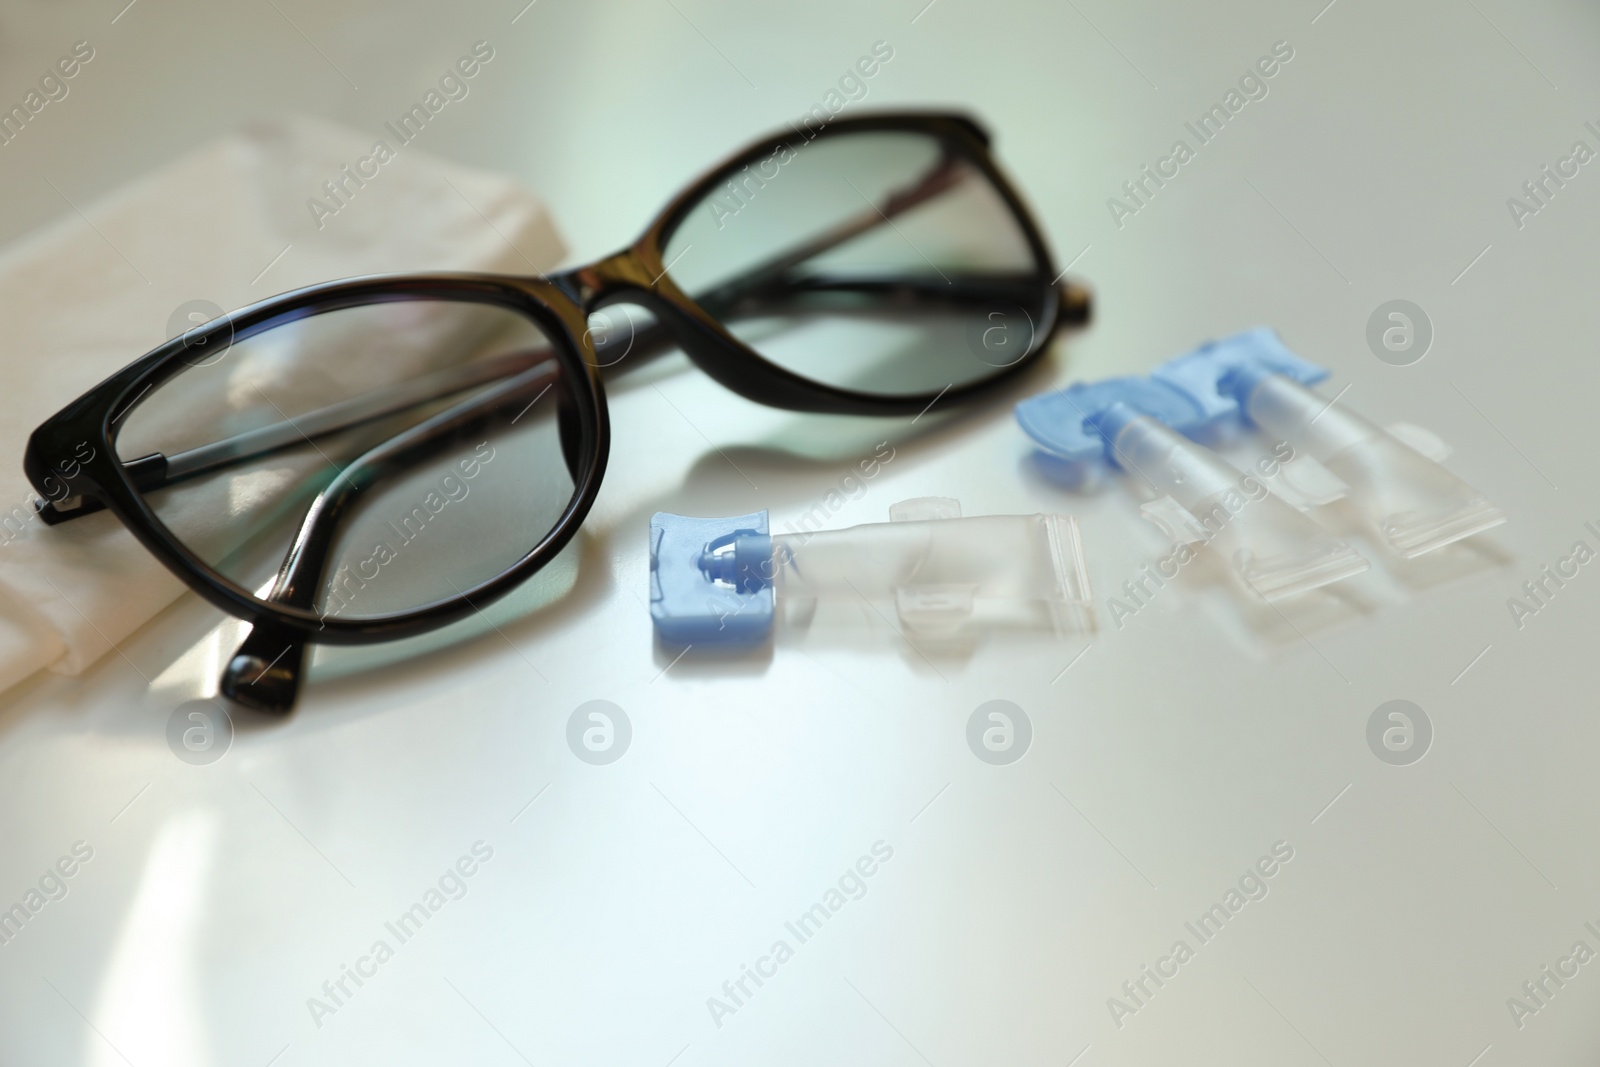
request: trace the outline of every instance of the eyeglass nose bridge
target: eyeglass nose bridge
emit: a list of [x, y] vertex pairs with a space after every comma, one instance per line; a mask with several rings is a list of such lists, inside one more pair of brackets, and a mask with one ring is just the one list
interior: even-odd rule
[[716, 336], [715, 321], [697, 302], [679, 290], [657, 257], [646, 250], [643, 242], [586, 265], [547, 276], [545, 280], [573, 302], [586, 319], [612, 305], [637, 305], [649, 313], [656, 321], [630, 335], [621, 355], [608, 356], [591, 334], [599, 331], [585, 331], [585, 339], [596, 351], [591, 362], [608, 379], [625, 365], [632, 367], [678, 348], [698, 355], [697, 361], [707, 371], [733, 357], [722, 350], [727, 343]]
[[634, 247], [629, 247], [589, 264], [550, 275], [546, 279], [572, 300], [587, 314], [613, 303], [632, 298], [646, 298], [659, 293], [659, 284], [667, 277], [664, 269], [651, 273], [652, 264]]

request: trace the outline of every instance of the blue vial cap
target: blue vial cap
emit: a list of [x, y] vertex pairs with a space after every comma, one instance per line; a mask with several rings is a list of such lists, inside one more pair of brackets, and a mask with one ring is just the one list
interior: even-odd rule
[[660, 512], [652, 515], [650, 529], [650, 611], [657, 632], [664, 640], [686, 644], [747, 644], [762, 641], [771, 628], [774, 607], [772, 545], [767, 511], [726, 518], [695, 518]]
[[1216, 419], [1188, 393], [1174, 384], [1131, 375], [1090, 383], [1076, 383], [1064, 389], [1031, 397], [1015, 406], [1015, 415], [1023, 430], [1046, 452], [1080, 462], [1104, 457], [1115, 465], [1116, 461], [1112, 447], [1117, 432], [1134, 417], [1150, 416], [1179, 432], [1188, 434], [1200, 431]]
[[1190, 352], [1166, 361], [1151, 372], [1152, 379], [1168, 384], [1186, 393], [1214, 419], [1229, 418], [1245, 419], [1245, 402], [1258, 383], [1270, 374], [1282, 374], [1303, 385], [1314, 385], [1330, 376], [1328, 370], [1303, 359], [1288, 349], [1270, 327], [1260, 327], [1219, 340], [1208, 342]]

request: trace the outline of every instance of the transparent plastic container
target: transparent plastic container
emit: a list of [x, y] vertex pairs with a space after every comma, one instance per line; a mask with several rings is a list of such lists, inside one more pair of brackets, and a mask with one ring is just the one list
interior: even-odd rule
[[1380, 427], [1338, 403], [1330, 401], [1282, 374], [1265, 374], [1241, 398], [1248, 418], [1269, 435], [1274, 435], [1307, 452], [1349, 486], [1348, 497], [1384, 542], [1405, 559], [1417, 557], [1504, 522], [1506, 514], [1476, 489]]
[[889, 521], [840, 529], [771, 535], [766, 512], [722, 518], [696, 518], [657, 512], [651, 520], [651, 613], [658, 634], [670, 641], [717, 645], [754, 643], [767, 637], [780, 603], [787, 617], [806, 617], [823, 601], [869, 605], [887, 620], [890, 616], [880, 603], [892, 603], [901, 631], [944, 637], [984, 626], [1053, 631], [1059, 635], [1092, 631], [1096, 624], [1081, 536], [1075, 518], [1061, 515], [1017, 515], [962, 518], [957, 500], [921, 497], [892, 506]]
[[1352, 548], [1222, 458], [1148, 416], [1136, 415], [1101, 427], [1110, 433], [1118, 463], [1149, 480], [1158, 495], [1169, 497], [1186, 512], [1188, 529], [1164, 519], [1160, 509], [1147, 509], [1147, 513], [1181, 541], [1206, 543], [1230, 564], [1238, 580], [1270, 602], [1294, 596], [1366, 571], [1370, 563]]
[[1081, 538], [1076, 520], [1070, 516], [1037, 514], [961, 518], [957, 501], [928, 497], [894, 506], [889, 523], [865, 524], [838, 530], [772, 536], [773, 586], [780, 602], [813, 599], [892, 599], [901, 625], [923, 633], [949, 633], [969, 623], [997, 617], [1016, 618], [1020, 609], [1041, 608], [1057, 633], [1092, 631], [1094, 617]]

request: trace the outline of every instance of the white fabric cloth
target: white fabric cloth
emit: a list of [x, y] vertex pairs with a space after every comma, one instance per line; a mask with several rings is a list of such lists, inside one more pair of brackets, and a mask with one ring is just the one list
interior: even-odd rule
[[[181, 305], [200, 299], [231, 309], [301, 285], [363, 274], [403, 271], [476, 270], [528, 274], [555, 266], [566, 251], [539, 198], [507, 178], [445, 162], [405, 145], [378, 166], [373, 138], [314, 119], [297, 118], [255, 124], [221, 138], [63, 218], [0, 252], [0, 306], [9, 312], [0, 346], [0, 636], [0, 692], [45, 667], [66, 673], [83, 671], [186, 590], [107, 512], [48, 528], [33, 515], [35, 494], [20, 470], [27, 437], [38, 424], [110, 374], [168, 338], [168, 321]], [[375, 173], [360, 185], [343, 177], [345, 167]], [[329, 196], [322, 183], [343, 185], [342, 206]]]

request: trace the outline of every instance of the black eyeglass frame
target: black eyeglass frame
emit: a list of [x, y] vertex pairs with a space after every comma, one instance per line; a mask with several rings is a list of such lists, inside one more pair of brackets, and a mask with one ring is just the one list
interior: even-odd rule
[[[100, 383], [33, 431], [24, 455], [24, 472], [44, 499], [40, 517], [53, 524], [102, 507], [110, 510], [157, 559], [204, 599], [257, 628], [267, 624], [305, 643], [362, 644], [412, 636], [458, 621], [513, 589], [548, 563], [575, 535], [595, 499], [607, 462], [610, 434], [601, 362], [589, 335], [589, 314], [616, 303], [643, 305], [696, 365], [729, 390], [760, 404], [799, 412], [891, 416], [923, 413], [935, 402], [961, 403], [990, 391], [1041, 356], [1059, 326], [1088, 321], [1089, 294], [1073, 284], [1058, 285], [1052, 256], [1032, 215], [992, 158], [988, 132], [972, 118], [955, 113], [892, 112], [837, 119], [809, 134], [798, 130], [761, 139], [715, 166], [673, 199], [630, 247], [592, 263], [542, 278], [467, 272], [370, 276], [318, 284], [278, 295], [213, 320], [163, 344]], [[183, 545], [154, 513], [128, 465], [115, 454], [116, 423], [151, 390], [192, 365], [194, 350], [220, 340], [222, 347], [309, 315], [380, 303], [415, 300], [448, 300], [493, 305], [526, 316], [548, 336], [572, 402], [580, 461], [574, 470], [575, 495], [555, 525], [530, 551], [503, 573], [457, 595], [401, 613], [346, 619], [263, 599], [223, 576]], [[1025, 236], [1046, 290], [1057, 289], [1057, 299], [1043, 299], [1044, 321], [1035, 324], [1033, 344], [1022, 357], [975, 382], [925, 394], [890, 396], [841, 389], [796, 374], [759, 355], [673, 282], [661, 252], [683, 219], [732, 174], [791, 142], [876, 130], [929, 133], [981, 172], [1005, 202]]]

